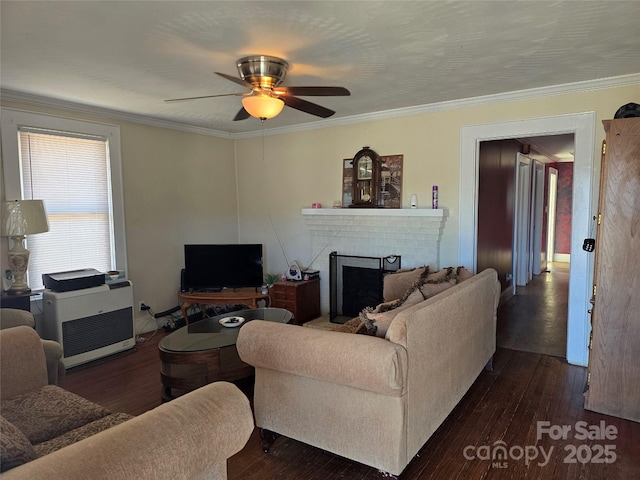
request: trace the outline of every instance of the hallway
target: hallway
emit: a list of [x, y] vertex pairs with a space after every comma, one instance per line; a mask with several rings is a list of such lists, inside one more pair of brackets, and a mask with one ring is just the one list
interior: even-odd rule
[[569, 263], [555, 263], [549, 264], [549, 271], [536, 276], [526, 287], [517, 287], [517, 294], [500, 306], [498, 310], [497, 327], [497, 346], [504, 348], [544, 354], [566, 358], [568, 303]]

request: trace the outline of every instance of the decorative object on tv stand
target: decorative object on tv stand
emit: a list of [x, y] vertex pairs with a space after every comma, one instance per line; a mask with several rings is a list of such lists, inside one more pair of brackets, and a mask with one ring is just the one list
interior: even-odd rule
[[432, 208], [434, 209], [438, 209], [438, 186], [436, 185], [435, 184], [432, 188]]
[[288, 270], [286, 274], [286, 279], [290, 281], [301, 281], [303, 273], [302, 272], [302, 268], [297, 261], [293, 261], [290, 265]]
[[17, 200], [3, 203], [2, 214], [2, 227], [1, 232], [2, 236], [10, 237], [13, 244], [8, 253], [8, 265], [12, 273], [14, 281], [11, 287], [6, 291], [10, 294], [21, 294], [30, 293], [31, 290], [25, 280], [25, 275], [28, 268], [30, 252], [24, 245], [25, 236], [49, 231], [49, 226], [44, 205], [42, 200]]
[[379, 195], [380, 171], [381, 160], [379, 155], [367, 146], [357, 152], [353, 159], [353, 190], [351, 207], [360, 208], [377, 208]]
[[265, 273], [264, 276], [264, 282], [265, 282], [262, 287], [262, 293], [264, 294], [268, 294], [274, 283], [278, 282], [280, 280], [281, 276], [280, 274], [270, 273]]

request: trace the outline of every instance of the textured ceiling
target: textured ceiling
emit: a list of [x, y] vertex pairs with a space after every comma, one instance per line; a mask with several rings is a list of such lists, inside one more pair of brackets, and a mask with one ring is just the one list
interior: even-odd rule
[[[241, 105], [239, 96], [166, 104], [163, 99], [240, 92], [243, 88], [212, 73], [217, 71], [237, 76], [236, 59], [249, 54], [267, 54], [284, 58], [292, 64], [284, 85], [335, 85], [349, 88], [351, 97], [304, 97], [336, 111], [337, 118], [533, 88], [640, 73], [640, 1], [383, 1], [293, 1], [283, 2], [261, 1], [150, 1], [42, 2], [1, 0], [0, 5], [1, 22], [0, 79], [2, 90], [93, 106], [231, 133], [261, 130], [260, 120], [231, 121]], [[315, 117], [287, 107], [278, 117], [265, 123], [266, 128], [291, 126], [319, 120]]]

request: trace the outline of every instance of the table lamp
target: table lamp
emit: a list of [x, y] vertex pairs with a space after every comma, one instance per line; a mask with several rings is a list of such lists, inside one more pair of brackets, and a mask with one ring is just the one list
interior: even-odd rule
[[8, 250], [9, 267], [13, 275], [14, 283], [6, 293], [10, 294], [29, 294], [31, 290], [24, 279], [28, 267], [30, 252], [24, 245], [25, 235], [47, 232], [49, 227], [44, 205], [42, 200], [15, 200], [2, 203], [2, 214], [1, 235], [10, 237], [13, 243], [12, 248]]

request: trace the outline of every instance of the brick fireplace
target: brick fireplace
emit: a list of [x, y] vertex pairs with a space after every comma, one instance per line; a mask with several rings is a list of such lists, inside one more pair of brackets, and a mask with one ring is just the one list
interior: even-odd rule
[[330, 310], [329, 289], [329, 254], [334, 251], [343, 255], [382, 257], [390, 255], [401, 255], [403, 268], [426, 265], [439, 269], [439, 247], [442, 229], [446, 218], [446, 209], [345, 209], [303, 209], [302, 213], [311, 235], [313, 264], [309, 267], [320, 271], [321, 282], [321, 309], [324, 315]]

